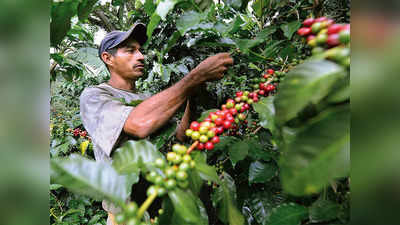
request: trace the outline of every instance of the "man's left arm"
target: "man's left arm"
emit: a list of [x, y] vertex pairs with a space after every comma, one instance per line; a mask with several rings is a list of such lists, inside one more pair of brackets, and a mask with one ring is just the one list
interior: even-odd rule
[[190, 117], [191, 112], [190, 107], [190, 101], [188, 98], [186, 105], [185, 111], [183, 116], [178, 126], [176, 134], [177, 139], [183, 142], [185, 138], [186, 135], [185, 134], [186, 129], [190, 128], [189, 127]]

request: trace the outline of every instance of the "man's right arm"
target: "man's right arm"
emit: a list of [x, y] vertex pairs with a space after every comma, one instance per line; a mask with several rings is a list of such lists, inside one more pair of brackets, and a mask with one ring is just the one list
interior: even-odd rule
[[131, 111], [124, 125], [124, 131], [129, 134], [141, 138], [146, 137], [158, 129], [168, 121], [173, 116], [176, 111], [186, 100], [196, 86], [206, 81], [221, 79], [228, 66], [233, 64], [233, 60], [228, 53], [222, 53], [209, 57], [203, 61], [185, 77], [174, 85], [144, 101]]

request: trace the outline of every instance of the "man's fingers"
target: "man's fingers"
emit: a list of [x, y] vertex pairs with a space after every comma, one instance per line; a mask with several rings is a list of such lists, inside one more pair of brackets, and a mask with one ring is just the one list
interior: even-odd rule
[[226, 65], [233, 65], [233, 61], [234, 63], [233, 58], [229, 57], [229, 58], [225, 60], [223, 64]]
[[219, 70], [219, 73], [223, 73], [227, 71], [227, 67], [223, 66], [221, 66]]
[[222, 53], [219, 53], [216, 55], [222, 58], [225, 58], [230, 57], [230, 53], [226, 52]]

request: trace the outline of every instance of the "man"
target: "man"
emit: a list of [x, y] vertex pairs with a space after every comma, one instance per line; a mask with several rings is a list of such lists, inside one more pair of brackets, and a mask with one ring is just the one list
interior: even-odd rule
[[[99, 161], [112, 161], [112, 151], [129, 139], [141, 139], [147, 137], [165, 124], [171, 118], [181, 105], [187, 101], [185, 112], [177, 131], [177, 137], [182, 140], [185, 132], [189, 125], [189, 103], [188, 98], [195, 87], [205, 82], [222, 78], [228, 66], [234, 63], [228, 53], [221, 53], [207, 58], [191, 71], [181, 80], [169, 88], [151, 97], [144, 94], [136, 93], [135, 82], [143, 74], [144, 64], [144, 57], [141, 51], [141, 47], [147, 40], [145, 24], [137, 23], [128, 32], [115, 31], [108, 33], [101, 43], [99, 49], [99, 56], [106, 65], [111, 75], [110, 80], [97, 86], [85, 88], [80, 97], [80, 111], [83, 124], [93, 140], [95, 158]], [[118, 210], [103, 200], [103, 208], [110, 213], [107, 224], [112, 224], [111, 219]], [[135, 107], [125, 105], [117, 99], [124, 98], [127, 103], [133, 100], [145, 100]]]

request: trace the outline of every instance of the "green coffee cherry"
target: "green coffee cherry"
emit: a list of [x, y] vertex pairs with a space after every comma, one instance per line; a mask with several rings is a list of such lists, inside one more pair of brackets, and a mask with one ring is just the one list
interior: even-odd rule
[[326, 34], [318, 34], [315, 39], [316, 39], [316, 43], [319, 45], [321, 45], [325, 44], [328, 38], [328, 35]]
[[165, 187], [169, 190], [171, 190], [175, 188], [176, 186], [176, 181], [174, 179], [170, 179], [165, 182]]
[[194, 131], [192, 134], [192, 136], [191, 136], [193, 140], [198, 140], [200, 137], [200, 133], [198, 131]]
[[131, 220], [130, 218], [126, 224], [127, 225], [139, 225], [140, 223], [140, 221], [136, 218], [131, 218]]
[[206, 134], [208, 131], [209, 130], [208, 127], [204, 126], [201, 126], [199, 129], [199, 133], [202, 134]]
[[214, 137], [215, 136], [215, 132], [211, 130], [210, 129], [207, 133], [207, 137], [210, 138]]
[[187, 188], [189, 186], [189, 182], [186, 180], [184, 181], [180, 181], [178, 182], [178, 186], [182, 188]]
[[119, 224], [121, 224], [125, 222], [126, 218], [124, 214], [122, 213], [120, 213], [115, 216], [115, 221]]
[[140, 225], [139, 222], [140, 224], [139, 220], [135, 219], [137, 218], [133, 218], [129, 220], [126, 224], [127, 225]]
[[126, 207], [125, 211], [128, 216], [131, 217], [135, 216], [138, 209], [138, 205], [134, 202], [130, 202]]
[[161, 176], [157, 176], [154, 181], [155, 184], [158, 185], [162, 185], [164, 181], [162, 177]]
[[319, 22], [317, 22], [313, 24], [311, 28], [313, 33], [316, 34], [322, 29], [322, 24]]
[[168, 152], [167, 155], [167, 160], [169, 161], [173, 161], [175, 159], [177, 154], [174, 152]]
[[190, 167], [189, 163], [185, 162], [184, 162], [180, 164], [179, 169], [181, 171], [186, 171], [191, 168]]
[[186, 180], [188, 177], [187, 173], [184, 171], [178, 171], [176, 175], [177, 180], [182, 181]]
[[164, 196], [167, 192], [165, 188], [163, 187], [159, 187], [158, 190], [158, 197], [160, 197]]
[[147, 193], [147, 196], [153, 195], [157, 190], [158, 192], [158, 187], [154, 185], [150, 186], [147, 190], [146, 195]]
[[339, 41], [344, 44], [346, 44], [350, 42], [350, 31], [348, 30], [342, 30], [339, 34]]
[[186, 153], [187, 151], [187, 150], [186, 146], [182, 145], [180, 145], [180, 148], [179, 148], [177, 153], [182, 155]]
[[164, 160], [161, 158], [157, 158], [154, 163], [156, 167], [161, 169], [165, 167], [165, 165], [166, 165]]
[[171, 167], [168, 168], [164, 171], [167, 178], [174, 178], [176, 174], [175, 170]]
[[159, 175], [154, 171], [151, 171], [148, 175], [147, 177], [146, 175], [146, 179], [151, 182], [154, 182], [155, 178]]
[[208, 137], [205, 135], [201, 135], [199, 139], [200, 142], [204, 143], [208, 141]]
[[183, 161], [184, 162], [189, 163], [192, 159], [190, 155], [184, 155], [182, 159]]
[[185, 131], [185, 135], [189, 137], [191, 137], [191, 136], [194, 131], [190, 129], [188, 129]]
[[174, 160], [172, 162], [175, 164], [179, 164], [182, 160], [182, 156], [180, 155], [176, 155]]

